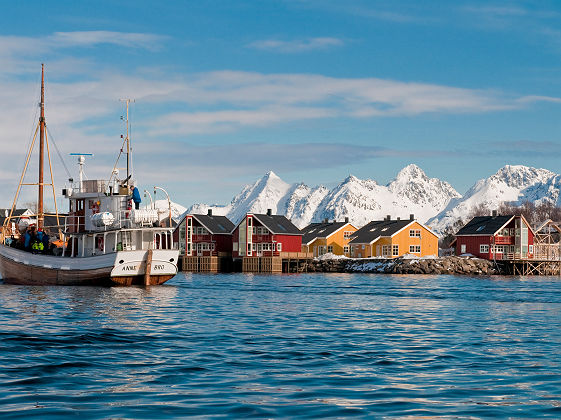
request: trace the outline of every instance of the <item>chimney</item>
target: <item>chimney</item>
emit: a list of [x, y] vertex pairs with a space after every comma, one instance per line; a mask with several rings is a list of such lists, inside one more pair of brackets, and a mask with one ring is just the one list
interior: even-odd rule
[[209, 208], [207, 212], [208, 217], [209, 216], [212, 216], [212, 209]]
[[395, 218], [399, 221], [400, 219], [400, 217]]
[[267, 216], [272, 216], [272, 209], [267, 209]]
[[492, 217], [494, 217], [492, 218], [497, 217], [497, 210], [493, 210], [492, 213]]
[[322, 222], [327, 224], [329, 221], [329, 220], [330, 219], [326, 218], [323, 220], [324, 221]]
[[410, 220], [413, 221], [414, 219], [414, 214], [410, 214]]
[[345, 217], [344, 221], [346, 222], [344, 223], [349, 223], [349, 217]]
[[391, 215], [387, 215], [386, 220], [389, 221], [391, 220]]

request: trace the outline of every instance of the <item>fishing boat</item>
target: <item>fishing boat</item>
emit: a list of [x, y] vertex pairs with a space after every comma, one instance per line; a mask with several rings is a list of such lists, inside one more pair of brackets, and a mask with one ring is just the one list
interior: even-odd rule
[[[67, 214], [63, 216], [58, 212], [45, 118], [44, 69], [42, 64], [41, 85], [40, 116], [12, 206], [5, 220], [0, 237], [0, 273], [5, 283], [33, 285], [97, 285], [104, 286], [159, 285], [176, 275], [179, 250], [173, 242], [171, 219], [171, 211], [168, 224], [161, 222], [157, 209], [149, 208], [139, 209], [140, 197], [131, 172], [131, 154], [128, 117], [130, 100], [126, 100], [126, 134], [123, 138], [117, 162], [126, 153], [126, 175], [120, 180], [117, 163], [108, 179], [84, 180], [85, 154], [78, 154], [79, 169], [79, 179], [76, 183], [70, 178], [70, 184], [61, 191], [69, 205]], [[17, 216], [16, 207], [19, 194], [23, 185], [36, 185], [38, 189], [37, 210], [35, 215]], [[39, 166], [38, 182], [32, 184], [23, 182], [39, 132]], [[44, 186], [52, 188], [55, 211], [52, 215], [44, 211]], [[45, 154], [47, 155], [51, 182], [45, 182], [44, 175]], [[46, 229], [45, 220], [49, 217], [56, 220], [55, 226], [50, 226], [50, 236]]]

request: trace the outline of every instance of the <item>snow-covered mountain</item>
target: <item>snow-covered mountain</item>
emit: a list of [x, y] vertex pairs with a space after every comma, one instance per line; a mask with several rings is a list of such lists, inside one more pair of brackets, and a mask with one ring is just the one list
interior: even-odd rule
[[444, 232], [448, 227], [453, 226], [460, 220], [466, 223], [472, 212], [479, 207], [485, 207], [490, 211], [499, 207], [502, 202], [509, 202], [518, 204], [527, 201], [538, 203], [546, 201], [560, 206], [561, 176], [545, 169], [540, 169], [519, 165], [507, 165], [488, 178], [477, 181], [463, 197], [451, 200], [444, 210], [427, 222], [431, 227], [440, 232]]
[[420, 221], [425, 221], [444, 209], [449, 201], [461, 197], [449, 184], [435, 178], [429, 178], [418, 166], [410, 165], [399, 172], [396, 178], [386, 185], [380, 185], [372, 180], [362, 180], [351, 175], [330, 191], [323, 186], [311, 187], [304, 184], [288, 184], [271, 171], [252, 185], [245, 186], [239, 194], [233, 198], [230, 204], [224, 206], [196, 204], [187, 209], [189, 213], [206, 213], [210, 207], [216, 215], [225, 215], [236, 224], [247, 212], [264, 213], [270, 208], [276, 214], [286, 215], [297, 227], [303, 227], [314, 221], [320, 221], [325, 218], [332, 220], [342, 220], [347, 216], [356, 226], [361, 226], [372, 220], [381, 219], [387, 216], [407, 218], [412, 212]]

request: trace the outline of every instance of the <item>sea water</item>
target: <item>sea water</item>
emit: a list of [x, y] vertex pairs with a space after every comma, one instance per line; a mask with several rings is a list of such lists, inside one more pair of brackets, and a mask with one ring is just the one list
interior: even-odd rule
[[193, 416], [231, 418], [419, 417], [423, 416], [476, 417], [561, 417], [561, 278], [536, 277], [399, 276], [358, 274], [230, 275], [180, 274], [163, 286], [144, 288], [36, 287], [0, 284], [0, 417], [5, 418], [172, 418]]

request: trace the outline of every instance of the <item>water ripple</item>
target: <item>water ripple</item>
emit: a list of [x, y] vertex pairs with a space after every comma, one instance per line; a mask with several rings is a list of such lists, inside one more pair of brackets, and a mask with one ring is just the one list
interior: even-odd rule
[[31, 287], [0, 284], [0, 415], [7, 418], [56, 418], [79, 415], [88, 418], [254, 417], [259, 418], [392, 417], [408, 418], [431, 417], [561, 417], [561, 282], [559, 278], [477, 278], [446, 276], [393, 276], [360, 274], [244, 275], [179, 275], [162, 287], [144, 288]]

